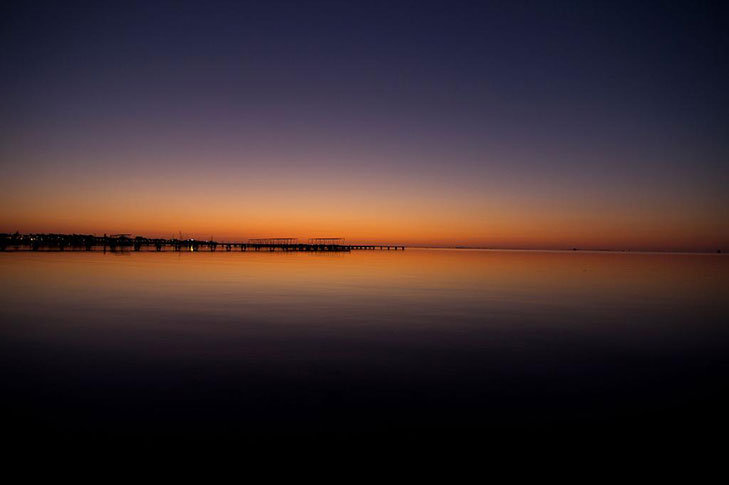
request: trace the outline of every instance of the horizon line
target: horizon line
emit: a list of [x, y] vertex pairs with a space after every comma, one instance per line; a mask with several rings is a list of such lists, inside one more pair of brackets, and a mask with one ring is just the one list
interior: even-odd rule
[[[715, 250], [705, 249], [695, 249], [627, 248], [583, 247], [575, 246], [551, 247], [545, 246], [541, 247], [473, 245], [451, 244], [440, 245], [434, 244], [408, 244], [388, 242], [366, 243], [352, 242], [353, 245], [400, 246], [417, 249], [452, 249], [475, 250], [512, 251], [598, 252], [631, 253], [693, 254], [729, 254], [723, 247]], [[12, 233], [8, 232], [0, 232], [0, 237], [33, 236], [51, 236], [108, 238], [121, 237], [132, 239], [138, 238], [150, 240], [189, 241], [212, 242], [219, 244], [241, 244], [244, 242], [228, 240], [218, 241], [212, 239], [184, 238], [181, 233], [179, 238], [153, 237], [143, 236], [132, 233], [118, 233], [99, 236], [95, 233], [89, 234], [75, 233], [32, 232], [24, 233], [17, 231]], [[278, 240], [288, 239], [299, 241], [297, 237], [290, 238], [276, 237], [252, 237], [243, 239], [248, 241], [257, 240]], [[312, 239], [340, 239], [345, 242], [347, 238], [335, 237], [317, 237]]]

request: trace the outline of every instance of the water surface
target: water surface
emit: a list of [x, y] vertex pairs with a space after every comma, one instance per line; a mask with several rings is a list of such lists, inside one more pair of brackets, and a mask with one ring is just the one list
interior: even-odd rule
[[20, 436], [234, 437], [242, 439], [281, 436], [440, 434], [475, 437], [499, 433], [585, 429], [600, 432], [617, 429], [648, 433], [716, 429], [725, 424], [729, 337], [729, 259], [720, 255], [434, 250], [363, 251], [341, 254], [205, 252], [177, 253], [20, 252], [0, 254], [0, 341], [5, 427]]

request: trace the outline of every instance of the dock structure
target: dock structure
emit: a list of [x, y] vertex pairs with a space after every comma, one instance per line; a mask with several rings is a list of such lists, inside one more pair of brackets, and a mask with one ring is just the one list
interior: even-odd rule
[[137, 236], [132, 239], [131, 234], [118, 234], [99, 236], [92, 235], [36, 234], [16, 234], [0, 234], [0, 251], [10, 250], [45, 251], [91, 251], [98, 250], [114, 252], [131, 251], [155, 251], [160, 252], [170, 250], [177, 252], [216, 251], [219, 247], [228, 252], [235, 250], [243, 251], [322, 252], [349, 252], [357, 250], [406, 250], [404, 245], [362, 244], [350, 244], [345, 242], [344, 238], [335, 237], [317, 238], [310, 238], [307, 243], [298, 242], [298, 238], [288, 237], [257, 238], [249, 239], [245, 242], [223, 242], [219, 241], [176, 238], [168, 239]]

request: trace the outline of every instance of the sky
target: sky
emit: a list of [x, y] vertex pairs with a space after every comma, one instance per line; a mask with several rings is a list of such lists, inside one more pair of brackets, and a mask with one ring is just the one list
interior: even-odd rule
[[122, 233], [241, 240], [258, 237], [343, 237], [352, 242], [474, 247], [729, 250], [729, 18], [719, 2], [562, 2], [355, 1], [151, 2], [3, 2], [0, 11], [0, 232]]

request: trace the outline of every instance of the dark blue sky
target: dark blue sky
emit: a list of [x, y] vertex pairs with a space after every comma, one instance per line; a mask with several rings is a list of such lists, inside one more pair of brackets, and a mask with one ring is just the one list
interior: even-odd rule
[[[1, 152], [10, 207], [23, 189], [37, 194], [76, 187], [80, 196], [94, 196], [99, 185], [120, 198], [122, 187], [149, 195], [155, 190], [167, 197], [177, 189], [203, 197], [222, 193], [238, 197], [233, 180], [252, 171], [261, 174], [256, 188], [295, 194], [294, 199], [307, 201], [302, 188], [342, 187], [331, 195], [346, 198], [361, 184], [401, 204], [403, 218], [418, 208], [447, 204], [454, 212], [463, 207], [509, 207], [513, 218], [532, 221], [536, 207], [547, 207], [544, 216], [565, 227], [590, 221], [590, 214], [564, 215], [565, 207], [585, 206], [598, 214], [607, 210], [623, 234], [633, 224], [631, 211], [645, 209], [645, 218], [684, 211], [678, 219], [664, 219], [652, 230], [692, 231], [708, 244], [724, 244], [729, 170], [729, 28], [720, 2], [146, 2], [5, 2], [0, 13]], [[11, 211], [0, 222], [44, 221], [37, 213]], [[201, 164], [229, 173], [225, 177], [200, 180], [195, 171]], [[484, 240], [492, 228], [508, 240], [506, 227], [482, 227], [475, 240]], [[67, 227], [87, 228], [94, 217], [81, 215]], [[289, 175], [295, 169], [309, 170], [310, 178]], [[164, 173], [175, 166], [175, 181], [167, 183]], [[462, 224], [479, 225], [476, 213]], [[448, 209], [432, 225], [447, 221]], [[457, 240], [464, 229], [442, 240]]]

